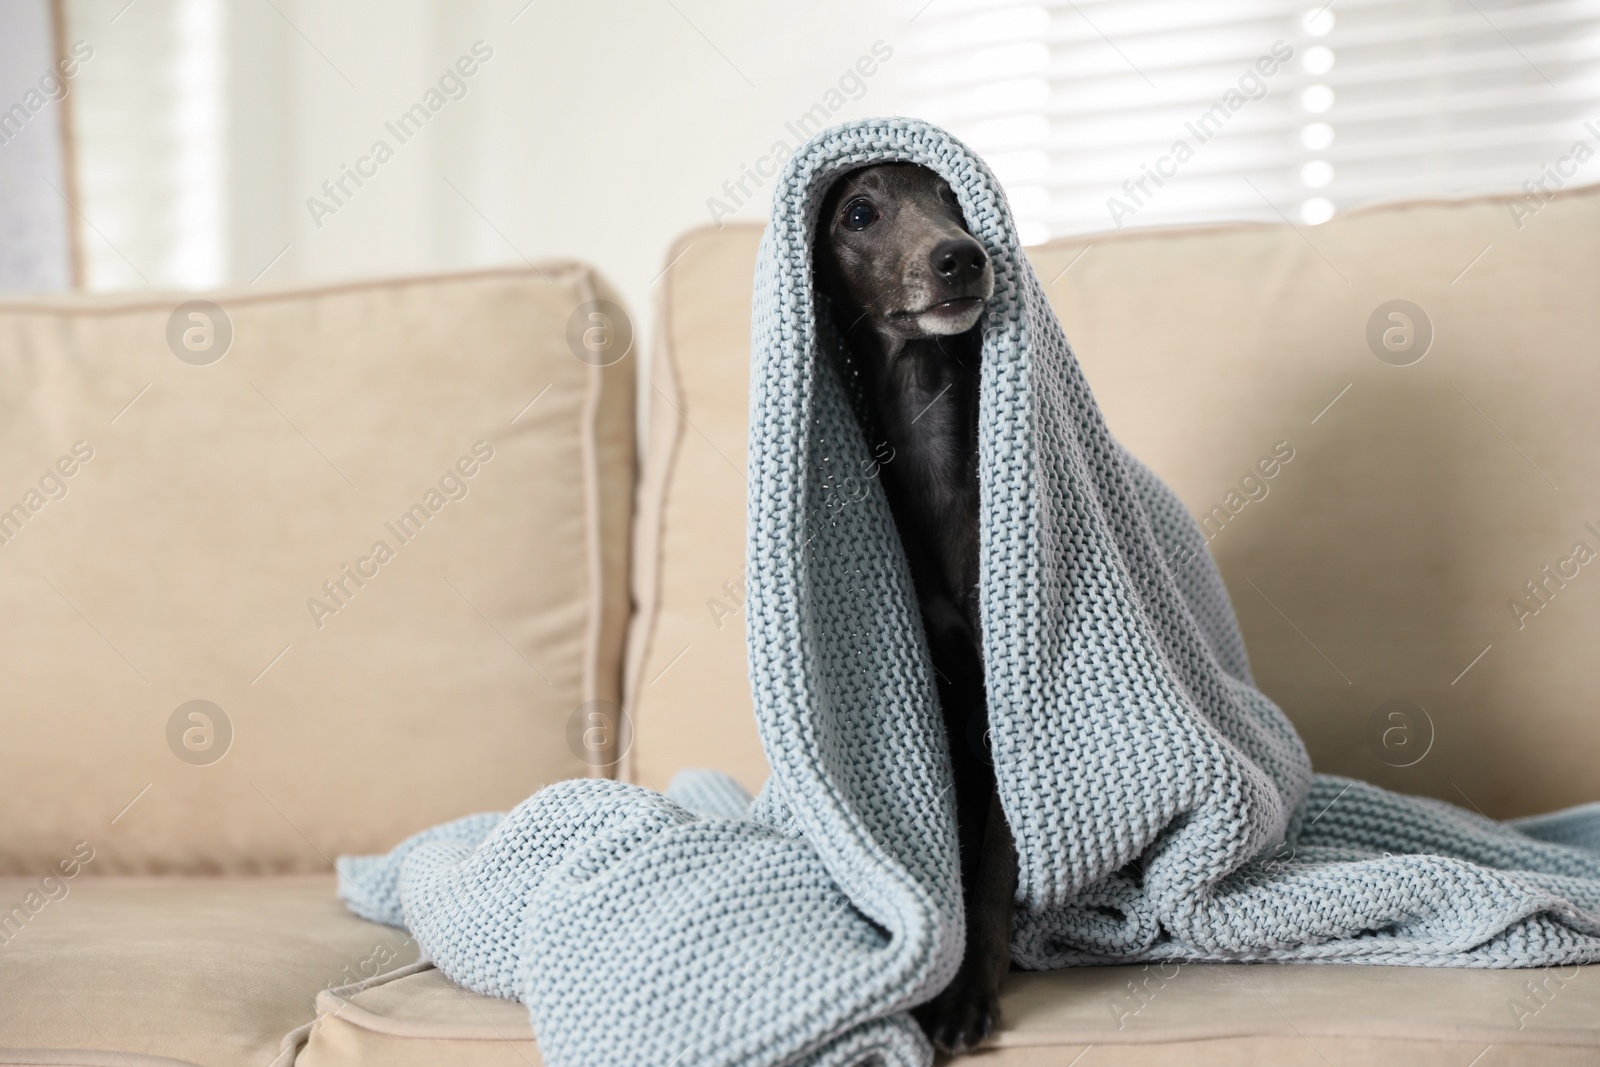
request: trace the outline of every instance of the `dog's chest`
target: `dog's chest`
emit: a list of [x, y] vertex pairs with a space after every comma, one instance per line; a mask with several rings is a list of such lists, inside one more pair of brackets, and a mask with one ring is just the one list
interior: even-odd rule
[[[964, 612], [977, 578], [978, 493], [975, 360], [965, 367], [952, 357], [941, 360], [904, 361], [879, 383], [876, 400], [885, 433], [894, 451], [893, 460], [884, 467], [883, 476], [901, 537], [911, 558], [924, 596], [936, 591], [949, 595]], [[929, 582], [928, 567], [935, 569], [938, 581]]]

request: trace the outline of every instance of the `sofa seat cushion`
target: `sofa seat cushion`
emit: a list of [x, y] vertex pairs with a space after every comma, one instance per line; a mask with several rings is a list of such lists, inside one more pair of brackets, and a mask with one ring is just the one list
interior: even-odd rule
[[[1324, 965], [1171, 964], [1012, 974], [1003, 991], [1004, 1030], [972, 1063], [986, 1067], [1065, 1067], [1092, 1048], [1083, 1066], [1113, 1064], [1235, 1065], [1240, 1064], [1304, 1065], [1398, 1063], [1413, 1067], [1546, 1063], [1593, 1063], [1600, 1059], [1600, 967], [1505, 971]], [[325, 990], [318, 998], [318, 1017], [296, 1067], [347, 1067], [351, 1065], [500, 1064], [535, 1067], [542, 1063], [523, 1007], [461, 990], [425, 964], [392, 972], [356, 990]]]
[[347, 985], [415, 961], [418, 949], [404, 932], [354, 917], [336, 898], [332, 876], [283, 876], [251, 879], [82, 878], [57, 883], [50, 899], [36, 879], [0, 878], [0, 1063], [139, 1066], [155, 1063], [193, 1064], [202, 1067], [286, 1067], [301, 1039], [290, 1035], [315, 1019], [318, 991]]
[[401, 969], [363, 988], [326, 990], [317, 996], [317, 1019], [296, 1062], [296, 1067], [347, 1067], [358, 1064], [391, 1067], [446, 1067], [455, 1063], [479, 1067], [543, 1067], [526, 1010], [520, 1003], [483, 996], [455, 985], [426, 963]]
[[1213, 1065], [1269, 1064], [1290, 1067], [1382, 1063], [1487, 1067], [1514, 1063], [1572, 1064], [1600, 1061], [1600, 966], [1520, 970], [1485, 970], [1297, 964], [1164, 964], [1012, 974], [1003, 994], [1004, 1030], [983, 1062], [987, 1067], [1068, 1064], [1088, 1045], [1095, 1050], [1082, 1064]]

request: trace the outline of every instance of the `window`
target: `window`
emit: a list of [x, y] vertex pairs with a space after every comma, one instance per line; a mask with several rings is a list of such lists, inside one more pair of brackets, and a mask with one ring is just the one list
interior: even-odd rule
[[1009, 193], [1026, 244], [1065, 234], [1159, 224], [1243, 218], [1314, 225], [1358, 204], [1408, 197], [1515, 191], [1542, 197], [1560, 186], [1599, 181], [1600, 6], [1587, 0], [1338, 0], [1327, 5], [1279, 0], [1033, 0], [933, 0], [913, 21], [918, 35], [910, 45], [915, 112], [947, 127], [986, 156]]

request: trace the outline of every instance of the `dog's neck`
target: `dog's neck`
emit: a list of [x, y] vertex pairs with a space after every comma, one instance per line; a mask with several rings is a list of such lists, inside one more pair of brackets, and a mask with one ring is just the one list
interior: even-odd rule
[[873, 404], [893, 445], [915, 447], [914, 439], [965, 447], [976, 444], [976, 413], [979, 355], [977, 330], [955, 335], [908, 339], [870, 329], [860, 329], [852, 332], [849, 339], [854, 351], [864, 358]]
[[[892, 454], [881, 475], [897, 524], [904, 528], [945, 531], [945, 536], [917, 539], [935, 550], [939, 558], [934, 563], [945, 584], [942, 591], [962, 605], [977, 576], [978, 443], [977, 420], [981, 335], [977, 327], [962, 334], [914, 339], [898, 338], [859, 323], [845, 335], [866, 379], [867, 397]], [[955, 530], [972, 531], [972, 536], [952, 535]]]

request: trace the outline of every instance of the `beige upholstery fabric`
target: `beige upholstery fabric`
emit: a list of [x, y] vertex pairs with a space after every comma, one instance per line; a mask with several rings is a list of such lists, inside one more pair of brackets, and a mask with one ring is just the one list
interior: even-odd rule
[[1011, 975], [1004, 990], [1005, 1027], [996, 1044], [1005, 1048], [1205, 1042], [1226, 1038], [1280, 1037], [1291, 1048], [1322, 1037], [1407, 1042], [1475, 1043], [1474, 1055], [1486, 1045], [1577, 1046], [1600, 1058], [1600, 966], [1507, 971], [1330, 965], [1169, 964], [1153, 966], [1091, 968]]
[[1075, 1045], [987, 1050], [961, 1060], [946, 1059], [936, 1062], [969, 1064], [973, 1067], [1375, 1067], [1533, 1067], [1584, 1067], [1598, 1062], [1593, 1048], [1559, 1046], [1487, 1045], [1477, 1042], [1427, 1042], [1365, 1038], [1296, 1036], [1216, 1039], [1172, 1043]]
[[[588, 700], [617, 700], [627, 603], [627, 541], [633, 479], [633, 357], [602, 368], [575, 357], [568, 326], [579, 306], [608, 291], [586, 267], [551, 263], [542, 268], [399, 280], [289, 292], [216, 295], [232, 325], [232, 345], [218, 362], [194, 366], [168, 348], [169, 319], [181, 298], [79, 298], [0, 303], [0, 674], [6, 680], [0, 767], [0, 872], [41, 876], [85, 846], [95, 853], [87, 873], [324, 870], [334, 854], [385, 850], [412, 831], [467, 812], [512, 806], [544, 783], [593, 771], [569, 737], [569, 721]], [[199, 766], [176, 754], [206, 743], [207, 721], [177, 710], [194, 699], [220, 706], [234, 737], [221, 761]]]
[[396, 973], [394, 978], [357, 991], [330, 990], [318, 995], [318, 1017], [296, 1062], [297, 1067], [349, 1067], [360, 1064], [429, 1067], [436, 1064], [511, 1065], [515, 1067], [538, 1067], [542, 1062], [525, 1007], [518, 1003], [481, 996], [456, 987], [430, 966]]
[[[402, 932], [356, 919], [334, 898], [332, 878], [298, 876], [258, 879], [82, 878], [27, 919], [6, 928], [0, 959], [0, 1062], [97, 1066], [173, 1063], [220, 1067], [496, 1064], [535, 1067], [542, 1063], [523, 1006], [465, 992], [416, 959], [416, 947]], [[1593, 1063], [1600, 1058], [1600, 966], [1512, 972], [1318, 966], [1170, 965], [1013, 974], [1004, 988], [1005, 1027], [994, 1050], [971, 1062], [1005, 1067], [1068, 1064], [1089, 1044], [1087, 1064], [1466, 1064], [1491, 1044], [1481, 1063]], [[19, 903], [36, 884], [29, 879], [2, 879], [0, 901]]]
[[[1600, 189], [1565, 192], [1519, 223], [1504, 199], [1408, 204], [1365, 210], [1314, 228], [1247, 226], [1116, 234], [1029, 250], [1114, 433], [1173, 486], [1197, 517], [1210, 516], [1213, 546], [1240, 618], [1258, 681], [1303, 732], [1317, 767], [1509, 817], [1595, 799], [1600, 681], [1589, 654], [1600, 615], [1600, 570], [1577, 559], [1576, 543], [1600, 559], [1600, 506], [1586, 488], [1600, 479], [1600, 365], [1593, 353], [1600, 326]], [[655, 418], [668, 418], [678, 446], [641, 503], [637, 575], [652, 578], [628, 690], [639, 742], [629, 771], [638, 782], [659, 787], [682, 765], [716, 765], [755, 788], [766, 776], [750, 720], [741, 617], [716, 607], [741, 577], [750, 280], [760, 229], [733, 226], [689, 234], [666, 287], [666, 347], [655, 358]], [[1370, 317], [1392, 299], [1419, 304], [1432, 328], [1431, 348], [1411, 365], [1382, 345], [1383, 330], [1404, 325], [1380, 317], [1377, 357], [1367, 338]], [[1396, 720], [1379, 708], [1400, 699], [1422, 708]], [[1532, 581], [1544, 582], [1544, 607], [1527, 595]]]
[[622, 765], [624, 777], [660, 790], [682, 766], [708, 766], [729, 771], [753, 792], [765, 780], [767, 769], [753, 725], [743, 625], [744, 520], [751, 287], [760, 228], [741, 226], [692, 231], [668, 250], [669, 269], [662, 282], [658, 342], [652, 353], [649, 435], [637, 507], [635, 554], [637, 610], [630, 630], [626, 705], [632, 718], [634, 745]]
[[[146, 1056], [206, 1067], [284, 1067], [292, 1055], [279, 1059], [280, 1044], [291, 1031], [314, 1020], [317, 993], [399, 967], [416, 959], [416, 947], [403, 932], [360, 920], [335, 899], [331, 876], [289, 876], [259, 879], [80, 878], [68, 883], [68, 891], [19, 923], [13, 919], [0, 934], [0, 1063], [147, 1064]], [[0, 904], [11, 909], [37, 886], [33, 879], [0, 878]]]
[[[1011, 975], [1003, 991], [1004, 1026], [993, 1048], [970, 1062], [1001, 1067], [1082, 1064], [1435, 1064], [1462, 1067], [1483, 1053], [1478, 1063], [1593, 1063], [1600, 1058], [1600, 967], [1513, 972], [1300, 965], [1169, 965], [1162, 968], [1122, 967]], [[325, 990], [298, 1067], [343, 1067], [353, 1064], [541, 1063], [522, 1006], [464, 992], [426, 966], [398, 971], [360, 991]]]

